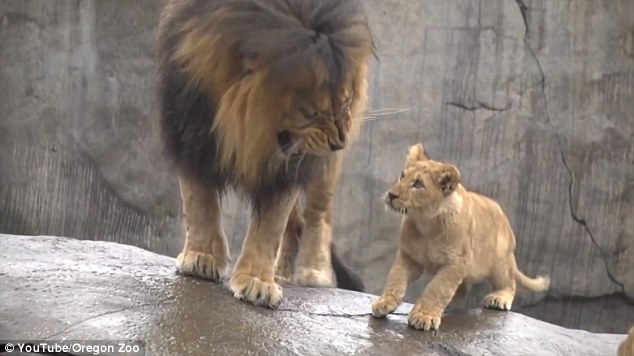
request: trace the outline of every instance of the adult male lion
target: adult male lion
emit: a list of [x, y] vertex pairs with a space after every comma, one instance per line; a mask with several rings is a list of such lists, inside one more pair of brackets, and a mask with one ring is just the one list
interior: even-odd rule
[[[221, 224], [221, 194], [228, 185], [234, 187], [254, 204], [251, 219], [241, 252], [228, 282], [235, 297], [263, 306], [276, 307], [282, 300], [281, 287], [275, 283], [275, 261], [281, 237], [285, 235], [276, 269], [289, 278], [295, 264], [294, 280], [303, 286], [334, 286], [331, 253], [331, 207], [344, 148], [350, 143], [359, 127], [366, 102], [366, 75], [368, 62], [374, 53], [374, 44], [360, 2], [348, 0], [170, 0], [161, 17], [158, 37], [161, 120], [163, 137], [167, 152], [176, 164], [186, 226], [186, 239], [183, 250], [177, 258], [177, 269], [181, 273], [219, 281], [225, 276], [229, 262], [227, 244]], [[303, 217], [296, 205], [302, 192], [306, 202]], [[300, 233], [301, 243], [295, 245]]]

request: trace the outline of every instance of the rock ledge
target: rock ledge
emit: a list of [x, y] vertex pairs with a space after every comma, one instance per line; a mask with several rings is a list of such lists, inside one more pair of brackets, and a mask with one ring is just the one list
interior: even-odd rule
[[0, 234], [0, 316], [0, 333], [3, 339], [56, 340], [144, 340], [147, 355], [218, 355], [250, 353], [284, 355], [520, 355], [615, 355], [619, 344], [626, 335], [600, 334], [567, 329], [511, 312], [507, 313], [483, 310], [457, 310], [445, 316], [440, 331], [436, 333], [424, 333], [407, 327], [407, 313], [412, 305], [404, 305], [385, 321], [370, 317], [369, 306], [375, 296], [334, 289], [316, 289], [287, 286], [284, 290], [285, 298], [279, 310], [273, 311], [251, 306], [234, 299], [226, 287], [174, 274], [174, 258], [159, 255], [131, 246], [113, 243], [44, 236], [31, 237]]

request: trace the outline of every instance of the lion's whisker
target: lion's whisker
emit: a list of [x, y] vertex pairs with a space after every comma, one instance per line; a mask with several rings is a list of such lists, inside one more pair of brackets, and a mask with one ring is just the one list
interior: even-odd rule
[[289, 155], [285, 155], [284, 159], [285, 163], [284, 162], [285, 166], [284, 172], [286, 176], [286, 178], [290, 178], [288, 172], [289, 174], [289, 166], [290, 162], [294, 157], [294, 152], [296, 152], [300, 146], [302, 144], [299, 142], [294, 142], [287, 150], [289, 153]]
[[291, 159], [291, 157], [290, 156], [285, 159], [285, 171], [284, 169], [286, 177], [288, 178], [288, 175], [289, 163]]
[[[411, 110], [411, 108], [384, 108], [386, 109], [367, 110], [361, 114], [364, 121], [373, 121], [379, 118], [383, 117], [397, 114], [407, 112]], [[399, 117], [393, 117], [390, 119], [396, 119]]]
[[[365, 117], [364, 116], [363, 121], [375, 121], [380, 118], [378, 117], [374, 117], [370, 116], [369, 117]], [[398, 117], [393, 117], [391, 118], [381, 118], [382, 120], [391, 119], [402, 119]]]
[[302, 153], [300, 157], [299, 161], [297, 165], [295, 177], [295, 181], [299, 180], [298, 179], [300, 167], [305, 157], [305, 153]]
[[364, 114], [381, 116], [394, 114], [406, 112], [410, 111], [413, 108], [384, 108], [386, 109], [366, 110], [365, 109]]

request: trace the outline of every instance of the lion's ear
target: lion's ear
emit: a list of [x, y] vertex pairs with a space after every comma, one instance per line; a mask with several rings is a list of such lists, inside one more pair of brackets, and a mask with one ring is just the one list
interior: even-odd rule
[[440, 168], [437, 176], [437, 180], [445, 196], [451, 194], [456, 188], [460, 182], [460, 173], [457, 167], [450, 164], [442, 164], [444, 165]]
[[429, 160], [430, 158], [423, 147], [422, 144], [419, 143], [415, 145], [410, 147], [408, 151], [407, 160], [407, 165], [409, 165], [416, 162], [421, 161]]

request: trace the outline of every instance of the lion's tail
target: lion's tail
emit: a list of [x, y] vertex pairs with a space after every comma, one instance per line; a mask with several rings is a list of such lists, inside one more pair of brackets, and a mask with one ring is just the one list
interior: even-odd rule
[[331, 259], [334, 272], [336, 277], [337, 283], [337, 288], [355, 291], [363, 292], [365, 287], [362, 279], [343, 263], [337, 254], [334, 243], [331, 243]]
[[531, 278], [523, 274], [516, 266], [515, 270], [514, 275], [518, 288], [525, 291], [536, 292], [540, 292], [544, 291], [548, 289], [550, 284], [550, 278], [547, 276], [538, 276], [535, 278]]

